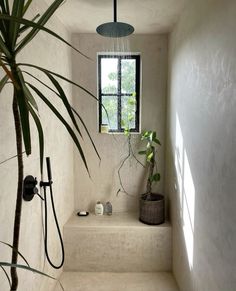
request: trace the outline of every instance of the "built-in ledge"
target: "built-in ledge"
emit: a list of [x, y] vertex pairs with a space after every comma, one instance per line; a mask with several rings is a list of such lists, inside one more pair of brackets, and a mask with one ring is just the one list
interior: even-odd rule
[[122, 212], [118, 213], [114, 213], [110, 216], [108, 215], [97, 216], [94, 214], [90, 214], [87, 216], [77, 216], [76, 214], [72, 215], [72, 216], [66, 224], [65, 226], [66, 228], [73, 227], [130, 227], [149, 228], [166, 227], [170, 227], [170, 223], [168, 221], [160, 225], [156, 226], [156, 225], [152, 226], [141, 223], [138, 218], [138, 213], [130, 212], [132, 213], [126, 212]]
[[172, 239], [171, 226], [169, 222], [163, 224], [158, 226], [152, 226], [141, 223], [138, 219], [138, 215], [134, 213], [113, 213], [112, 216], [96, 216], [92, 214], [86, 217], [79, 217], [75, 214], [69, 219], [64, 228], [64, 239], [66, 256], [64, 270], [67, 271], [92, 272], [149, 272], [170, 271], [172, 258]]

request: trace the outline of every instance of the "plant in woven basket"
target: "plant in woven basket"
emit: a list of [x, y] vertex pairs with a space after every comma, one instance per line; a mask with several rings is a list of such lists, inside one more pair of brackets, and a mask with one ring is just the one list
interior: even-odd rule
[[157, 136], [155, 131], [148, 130], [150, 131], [145, 131], [142, 133], [141, 140], [145, 142], [146, 144], [145, 149], [140, 151], [139, 152], [140, 155], [145, 155], [146, 165], [147, 163], [148, 177], [146, 187], [146, 191], [142, 196], [143, 199], [147, 200], [151, 200], [152, 188], [153, 183], [160, 181], [160, 174], [157, 170], [157, 163], [156, 159], [157, 153], [157, 146], [160, 146], [161, 144]]
[[[12, 85], [13, 91], [12, 98], [4, 98], [5, 102], [11, 102], [15, 127], [18, 168], [18, 175], [16, 200], [14, 226], [13, 233], [12, 254], [11, 263], [0, 262], [0, 267], [3, 271], [5, 266], [11, 267], [11, 280], [9, 279], [10, 286], [11, 291], [18, 289], [18, 283], [17, 268], [29, 269], [29, 267], [17, 264], [19, 252], [19, 241], [21, 221], [23, 179], [24, 175], [23, 168], [23, 151], [25, 150], [27, 156], [31, 154], [31, 136], [30, 123], [34, 122], [38, 131], [39, 143], [40, 167], [42, 172], [43, 168], [44, 146], [44, 134], [38, 107], [38, 100], [41, 100], [51, 111], [64, 126], [73, 140], [81, 156], [83, 163], [88, 171], [87, 163], [80, 143], [81, 131], [79, 126], [77, 120], [87, 133], [98, 156], [99, 155], [89, 134], [85, 124], [79, 115], [71, 106], [63, 89], [60, 84], [61, 79], [81, 88], [97, 100], [94, 96], [85, 89], [61, 75], [30, 63], [18, 63], [18, 54], [24, 52], [26, 56], [28, 52], [27, 48], [33, 39], [36, 45], [42, 40], [34, 38], [41, 32], [46, 33], [50, 36], [58, 39], [71, 47], [80, 53], [80, 52], [59, 35], [53, 31], [44, 26], [65, 0], [55, 0], [48, 7], [42, 15], [36, 14], [32, 20], [26, 19], [26, 13], [32, 4], [33, 0], [0, 0], [0, 70], [4, 73], [3, 77], [0, 81], [0, 94], [5, 85]], [[41, 89], [42, 86], [47, 88], [55, 98], [59, 98], [66, 110], [73, 126], [73, 128], [60, 113], [54, 104], [46, 94]], [[41, 78], [37, 78], [29, 69], [36, 70], [48, 78], [49, 83], [44, 83]]]
[[146, 187], [146, 192], [140, 196], [139, 215], [139, 220], [145, 224], [156, 225], [163, 223], [165, 220], [165, 200], [163, 195], [157, 193], [153, 193], [152, 190], [153, 183], [160, 181], [160, 174], [157, 170], [157, 146], [161, 146], [159, 139], [158, 139], [155, 131], [145, 131], [142, 135], [141, 139], [146, 143], [146, 148], [138, 153], [145, 156], [148, 172], [148, 175]]

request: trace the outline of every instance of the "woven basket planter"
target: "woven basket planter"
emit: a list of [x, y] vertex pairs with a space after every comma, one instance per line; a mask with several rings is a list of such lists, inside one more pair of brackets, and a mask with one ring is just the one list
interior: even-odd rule
[[145, 200], [146, 196], [145, 194], [142, 194], [140, 198], [140, 213], [139, 220], [145, 224], [156, 225], [163, 223], [164, 223], [165, 219], [165, 205], [164, 196], [160, 194], [158, 194], [152, 193], [150, 198], [149, 200]]

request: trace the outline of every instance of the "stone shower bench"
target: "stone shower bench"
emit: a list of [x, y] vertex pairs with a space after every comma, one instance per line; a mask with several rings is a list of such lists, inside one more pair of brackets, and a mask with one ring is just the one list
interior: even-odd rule
[[139, 222], [137, 213], [113, 213], [112, 216], [95, 216], [93, 213], [86, 217], [79, 217], [74, 213], [64, 227], [64, 240], [66, 257], [65, 260], [64, 271], [85, 272], [167, 272], [171, 271], [172, 257], [172, 230], [169, 222], [156, 226], [147, 225]]

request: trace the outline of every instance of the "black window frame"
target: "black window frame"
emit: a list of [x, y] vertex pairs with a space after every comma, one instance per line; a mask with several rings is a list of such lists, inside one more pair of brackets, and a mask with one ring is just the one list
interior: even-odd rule
[[[121, 59], [135, 59], [136, 63], [135, 82], [135, 97], [136, 101], [135, 122], [135, 128], [130, 129], [130, 132], [140, 132], [140, 78], [141, 74], [140, 59], [140, 54], [98, 54], [98, 83], [99, 115], [99, 132], [101, 132], [102, 118], [102, 96], [117, 96], [118, 100], [117, 105], [118, 106], [117, 111], [118, 117], [117, 115], [118, 128], [117, 130], [113, 129], [110, 129], [109, 132], [115, 132], [120, 133], [124, 132], [124, 128], [122, 128], [121, 123], [121, 114], [122, 116], [121, 110], [122, 110], [121, 106], [121, 102], [122, 96], [132, 96], [132, 93], [121, 93]], [[101, 60], [104, 58], [118, 58], [118, 82], [117, 93], [102, 93], [101, 82], [102, 84], [101, 75]]]

